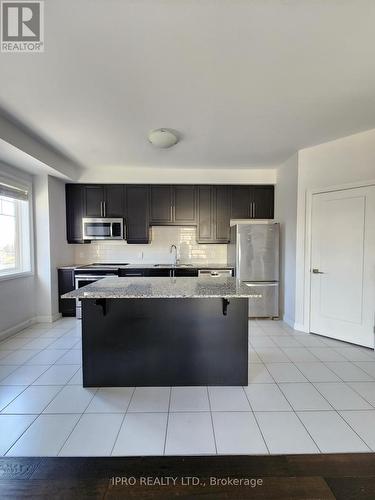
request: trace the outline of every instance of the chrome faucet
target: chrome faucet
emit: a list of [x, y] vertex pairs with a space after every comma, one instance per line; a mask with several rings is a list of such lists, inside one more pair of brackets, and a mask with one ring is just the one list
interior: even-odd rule
[[172, 253], [173, 249], [175, 250], [175, 254], [174, 265], [175, 266], [178, 264], [177, 251], [178, 253], [177, 248], [175, 244], [172, 244], [170, 247], [170, 253]]

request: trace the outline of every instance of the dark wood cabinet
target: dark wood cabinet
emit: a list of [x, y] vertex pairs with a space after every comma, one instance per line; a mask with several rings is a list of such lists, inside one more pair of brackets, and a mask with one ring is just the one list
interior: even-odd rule
[[122, 217], [124, 210], [124, 190], [123, 185], [117, 184], [112, 185], [91, 185], [85, 186], [85, 217]]
[[62, 299], [60, 296], [71, 291], [75, 289], [74, 276], [74, 269], [58, 269], [58, 282], [59, 304], [59, 312], [64, 316], [76, 316], [76, 303], [75, 299]]
[[147, 275], [145, 269], [141, 268], [134, 269], [130, 269], [120, 268], [118, 271], [118, 276], [121, 277], [128, 277], [132, 278], [137, 277], [143, 277]]
[[147, 276], [152, 277], [170, 277], [172, 269], [170, 268], [162, 268], [154, 267], [156, 268], [145, 269], [145, 272]]
[[197, 229], [197, 243], [210, 243], [213, 239], [213, 223], [212, 196], [213, 194], [211, 186], [198, 186], [198, 206]]
[[250, 190], [249, 186], [231, 186], [231, 210], [230, 215], [232, 219], [245, 219], [250, 217]]
[[123, 217], [124, 213], [125, 205], [125, 197], [126, 193], [122, 184], [114, 184], [105, 186], [104, 199], [104, 203], [105, 217]]
[[225, 243], [229, 242], [230, 219], [274, 219], [274, 185], [199, 185], [144, 185], [94, 184], [87, 185], [77, 184], [66, 184], [67, 241], [71, 243], [85, 243], [82, 239], [82, 217], [126, 217], [127, 243], [141, 244], [150, 243], [150, 226], [155, 225], [197, 226], [197, 243]]
[[104, 190], [104, 186], [100, 185], [89, 185], [85, 187], [85, 217], [103, 217], [103, 204], [105, 197]]
[[150, 188], [150, 225], [167, 225], [173, 223], [173, 193], [172, 186], [168, 185], [152, 185]]
[[264, 186], [255, 186], [250, 189], [250, 217], [254, 219], [274, 219], [274, 186], [266, 185]]
[[228, 186], [198, 186], [198, 214], [197, 237], [198, 243], [228, 243], [229, 239], [230, 221], [230, 190]]
[[127, 185], [125, 189], [126, 207], [125, 216], [126, 214], [126, 238], [128, 244], [144, 244], [149, 243], [150, 234], [149, 221], [149, 187], [146, 185]]
[[196, 225], [196, 187], [191, 185], [175, 185], [173, 188], [173, 223], [177, 225]]
[[257, 186], [231, 186], [231, 219], [244, 219], [248, 218], [253, 219], [274, 219], [274, 186], [270, 185], [261, 185]]
[[196, 225], [196, 193], [195, 186], [189, 185], [155, 185], [150, 187], [150, 225]]
[[68, 243], [84, 243], [82, 236], [82, 219], [85, 215], [85, 209], [84, 186], [77, 184], [66, 184], [66, 217], [67, 239]]
[[230, 239], [230, 190], [229, 186], [214, 186], [214, 212], [213, 216], [214, 220], [214, 238], [217, 243], [228, 243]]
[[177, 277], [197, 277], [198, 275], [198, 268], [192, 268], [188, 267], [190, 268], [176, 268], [174, 271], [174, 276]]

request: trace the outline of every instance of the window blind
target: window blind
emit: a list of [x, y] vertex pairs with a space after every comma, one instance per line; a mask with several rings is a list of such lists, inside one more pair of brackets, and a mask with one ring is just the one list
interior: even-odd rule
[[27, 189], [25, 188], [21, 188], [8, 184], [1, 182], [0, 183], [0, 196], [6, 197], [23, 201], [27, 201], [29, 198], [29, 193]]

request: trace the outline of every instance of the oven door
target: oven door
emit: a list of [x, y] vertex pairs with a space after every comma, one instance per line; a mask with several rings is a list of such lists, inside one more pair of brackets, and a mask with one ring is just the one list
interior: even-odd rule
[[83, 240], [99, 240], [122, 239], [124, 238], [123, 219], [119, 218], [82, 218], [82, 228]]

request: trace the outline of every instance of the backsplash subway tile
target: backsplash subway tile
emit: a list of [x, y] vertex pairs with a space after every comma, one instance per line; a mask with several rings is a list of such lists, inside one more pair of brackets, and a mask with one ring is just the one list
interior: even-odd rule
[[152, 239], [150, 244], [146, 245], [129, 245], [123, 241], [108, 241], [96, 242], [86, 245], [75, 245], [75, 263], [80, 264], [86, 264], [94, 262], [127, 262], [136, 264], [161, 263], [172, 263], [175, 255], [170, 253], [170, 247], [173, 243], [177, 246], [179, 259], [181, 263], [190, 263], [194, 264], [205, 263], [227, 264], [227, 245], [223, 244], [198, 244], [196, 241], [196, 227], [182, 227], [154, 226], [151, 228], [152, 234]]

